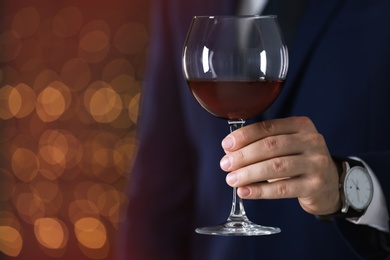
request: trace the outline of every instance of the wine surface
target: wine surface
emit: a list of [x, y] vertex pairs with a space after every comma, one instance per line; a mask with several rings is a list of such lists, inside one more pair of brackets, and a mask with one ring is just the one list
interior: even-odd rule
[[244, 119], [244, 120], [255, 117], [267, 109], [277, 97], [282, 89], [283, 81], [281, 80], [259, 80], [253, 81], [232, 81], [210, 80], [188, 80], [187, 82], [191, 92], [205, 110], [217, 117], [228, 119]]

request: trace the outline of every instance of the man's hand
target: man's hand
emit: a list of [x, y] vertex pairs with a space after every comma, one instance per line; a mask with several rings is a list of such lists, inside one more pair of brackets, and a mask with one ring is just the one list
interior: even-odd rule
[[245, 199], [263, 199], [298, 198], [303, 209], [309, 213], [319, 215], [331, 214], [339, 210], [341, 206], [338, 187], [339, 178], [336, 165], [329, 152], [323, 136], [318, 132], [310, 119], [306, 117], [290, 117], [290, 118], [271, 120], [253, 124], [235, 131], [227, 136], [222, 142], [222, 146], [226, 154], [222, 159], [220, 163], [222, 169], [229, 173], [226, 178], [227, 183], [233, 187], [238, 187], [238, 195]]

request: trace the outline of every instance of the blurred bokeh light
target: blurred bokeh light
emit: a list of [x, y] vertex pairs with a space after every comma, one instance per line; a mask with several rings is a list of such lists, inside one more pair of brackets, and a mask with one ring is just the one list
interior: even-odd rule
[[0, 2], [0, 206], [0, 259], [115, 259], [115, 240], [119, 225], [124, 221], [127, 198], [125, 192], [132, 160], [137, 146], [135, 132], [143, 73], [149, 38], [148, 26], [149, 0], [33, 0], [5, 0]]

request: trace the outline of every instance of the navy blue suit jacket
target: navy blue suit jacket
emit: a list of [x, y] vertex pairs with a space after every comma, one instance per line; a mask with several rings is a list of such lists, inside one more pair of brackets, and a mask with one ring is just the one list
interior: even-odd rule
[[[345, 221], [323, 222], [303, 210], [296, 199], [244, 201], [248, 216], [255, 223], [280, 227], [282, 232], [276, 235], [260, 237], [225, 237], [198, 235], [194, 231], [195, 227], [223, 223], [230, 212], [232, 191], [225, 181], [225, 175], [219, 167], [219, 162], [224, 154], [219, 142], [229, 133], [227, 122], [212, 116], [202, 109], [190, 94], [181, 72], [181, 51], [192, 15], [233, 14], [235, 2], [231, 0], [199, 0], [188, 2], [181, 0], [157, 0], [153, 6], [153, 21], [149, 59], [145, 86], [142, 92], [142, 101], [139, 129], [140, 146], [130, 181], [128, 219], [122, 230], [125, 235], [121, 238], [123, 259], [337, 259], [358, 259], [357, 253], [366, 258], [378, 259], [386, 257], [378, 245], [383, 237], [369, 228], [351, 224]], [[379, 179], [389, 203], [390, 182], [390, 0], [310, 0], [290, 52], [290, 65], [287, 80], [281, 95], [263, 117], [271, 118], [301, 115], [310, 117], [325, 138], [332, 154], [339, 156], [358, 156], [369, 164]]]

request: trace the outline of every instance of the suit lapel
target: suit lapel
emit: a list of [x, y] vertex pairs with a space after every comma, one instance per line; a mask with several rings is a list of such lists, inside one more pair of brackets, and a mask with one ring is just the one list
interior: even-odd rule
[[309, 0], [305, 14], [302, 18], [299, 30], [298, 29], [293, 47], [290, 52], [290, 61], [288, 75], [282, 92], [276, 101], [265, 113], [264, 117], [269, 118], [284, 117], [288, 116], [294, 97], [296, 89], [299, 85], [300, 76], [303, 72], [306, 66], [307, 61], [324, 33], [331, 22], [333, 17], [340, 11], [346, 0], [315, 0], [311, 1]]

